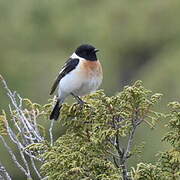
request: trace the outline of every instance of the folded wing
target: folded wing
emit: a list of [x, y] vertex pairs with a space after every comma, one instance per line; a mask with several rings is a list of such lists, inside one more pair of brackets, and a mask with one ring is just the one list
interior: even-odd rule
[[70, 72], [75, 69], [79, 62], [79, 59], [77, 58], [73, 58], [75, 59], [69, 58], [71, 59], [68, 59], [60, 72], [55, 81], [51, 89], [50, 94], [51, 95], [53, 94], [57, 87], [60, 81], [64, 76]]

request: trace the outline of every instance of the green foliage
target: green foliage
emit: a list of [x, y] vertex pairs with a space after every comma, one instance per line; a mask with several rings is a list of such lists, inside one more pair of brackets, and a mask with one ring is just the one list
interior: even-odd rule
[[137, 165], [137, 169], [132, 171], [133, 173], [134, 178], [138, 180], [144, 179], [167, 180], [178, 180], [180, 177], [180, 103], [178, 102], [173, 102], [168, 104], [172, 111], [168, 114], [166, 116], [169, 121], [167, 125], [166, 125], [169, 129], [168, 133], [164, 136], [162, 140], [167, 142], [171, 144], [172, 148], [172, 149], [162, 152], [158, 154], [159, 158], [159, 160], [154, 164], [156, 165], [149, 164], [145, 164], [141, 163]]
[[89, 139], [82, 136], [77, 136], [77, 134], [70, 133], [63, 136], [59, 138], [55, 144], [50, 150], [43, 155], [46, 161], [42, 168], [42, 172], [51, 179], [74, 180], [74, 179], [78, 180], [87, 179], [85, 180], [96, 179], [109, 179], [119, 180], [119, 173], [113, 164], [109, 161], [106, 152], [105, 154], [106, 147], [101, 144], [93, 143], [95, 142], [89, 140]]
[[156, 167], [156, 166], [149, 163], [150, 164], [144, 163], [139, 163], [138, 165], [137, 163], [137, 168], [135, 168], [137, 169], [133, 168], [132, 167], [131, 176], [133, 179], [134, 180], [160, 180], [161, 178], [161, 174], [159, 173], [161, 173], [160, 169]]
[[158, 164], [162, 171], [162, 177], [169, 179], [175, 180], [180, 178], [180, 103], [178, 102], [173, 102], [168, 104], [171, 109], [171, 111], [167, 116], [167, 117], [169, 121], [167, 125], [167, 126], [169, 129], [168, 133], [164, 136], [162, 140], [167, 142], [171, 144], [172, 148], [172, 149], [169, 150], [160, 154], [160, 158]]
[[6, 122], [6, 115], [4, 111], [3, 111], [1, 115], [0, 113], [0, 135], [7, 135]]
[[116, 133], [118, 129], [119, 136], [127, 136], [127, 135], [132, 127], [132, 120], [148, 120], [152, 127], [154, 126], [156, 121], [162, 114], [156, 112], [151, 109], [156, 102], [158, 101], [162, 94], [155, 94], [151, 95], [151, 91], [146, 90], [142, 85], [140, 81], [137, 81], [133, 86], [129, 86], [125, 87], [123, 91], [115, 96], [107, 97], [102, 90], [96, 92], [96, 93], [87, 96], [83, 99], [88, 103], [82, 107], [76, 104], [70, 106], [66, 104], [63, 107], [61, 113], [61, 120], [68, 129], [68, 133], [74, 132], [77, 133], [84, 134], [84, 132], [90, 132], [90, 139], [95, 142], [101, 142], [110, 137], [113, 137]]
[[175, 148], [179, 148], [180, 146], [180, 103], [178, 102], [172, 102], [171, 104], [170, 102], [168, 106], [171, 108], [171, 114], [170, 112], [167, 116], [167, 118], [170, 120], [168, 124], [167, 123], [167, 127], [171, 130], [164, 136], [163, 141], [167, 141], [169, 143]]
[[[63, 104], [60, 116], [60, 120], [66, 129], [65, 134], [60, 137], [52, 144], [48, 140], [44, 140], [38, 143], [31, 143], [26, 146], [24, 150], [29, 152], [38, 159], [42, 159], [41, 170], [42, 174], [49, 179], [56, 180], [126, 180], [178, 180], [180, 176], [180, 102], [175, 102], [169, 103], [170, 112], [165, 115], [154, 110], [154, 106], [159, 100], [162, 95], [158, 93], [153, 94], [152, 92], [144, 88], [141, 81], [137, 81], [131, 86], [124, 87], [123, 91], [113, 96], [107, 96], [102, 89], [83, 98], [86, 103], [83, 106], [76, 103], [71, 105]], [[159, 152], [157, 161], [155, 164], [142, 162], [135, 167], [127, 168], [129, 158], [142, 152], [143, 144], [138, 145], [133, 142], [135, 132], [142, 123], [146, 123], [150, 128], [154, 127], [160, 118], [168, 119], [167, 126], [169, 130], [162, 139], [170, 144], [172, 148], [164, 152]], [[43, 106], [33, 102], [28, 99], [21, 99], [20, 97], [20, 106], [24, 114], [32, 123], [41, 119], [46, 119], [49, 115], [55, 100], [50, 100], [49, 104]], [[7, 124], [6, 115], [4, 111], [0, 116], [0, 135], [7, 135], [6, 122]], [[11, 118], [14, 123], [20, 123], [18, 114], [18, 110], [11, 110]], [[43, 137], [46, 137], [45, 128], [38, 123], [36, 128], [41, 130]]]
[[[143, 87], [141, 81], [137, 81], [134, 85], [125, 87], [123, 91], [115, 96], [109, 97], [101, 90], [87, 96], [83, 99], [87, 102], [83, 107], [78, 104], [69, 105], [64, 104], [62, 108], [60, 118], [67, 130], [65, 134], [57, 140], [57, 142], [48, 151], [43, 154], [45, 161], [41, 168], [43, 173], [51, 179], [73, 179], [95, 179], [100, 180], [117, 179], [122, 178], [122, 169], [116, 167], [113, 157], [118, 155], [115, 145], [110, 142], [116, 137], [122, 138], [128, 136], [131, 132], [135, 125], [145, 121], [152, 128], [161, 115], [161, 114], [151, 110], [162, 94], [151, 94], [153, 93]], [[138, 152], [133, 150], [132, 152], [128, 152], [128, 156]], [[124, 157], [124, 161], [128, 157]]]

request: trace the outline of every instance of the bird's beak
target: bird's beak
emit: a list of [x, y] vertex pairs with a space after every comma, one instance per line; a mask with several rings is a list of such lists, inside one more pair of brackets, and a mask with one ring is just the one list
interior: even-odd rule
[[94, 49], [95, 54], [97, 52], [99, 52], [99, 49]]

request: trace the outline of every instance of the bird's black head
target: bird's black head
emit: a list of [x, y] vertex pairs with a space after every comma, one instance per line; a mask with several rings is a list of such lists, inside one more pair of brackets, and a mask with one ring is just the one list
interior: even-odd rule
[[96, 52], [100, 51], [91, 45], [85, 44], [84, 44], [80, 46], [76, 49], [75, 53], [79, 56], [85, 59], [92, 61], [96, 61], [97, 59]]

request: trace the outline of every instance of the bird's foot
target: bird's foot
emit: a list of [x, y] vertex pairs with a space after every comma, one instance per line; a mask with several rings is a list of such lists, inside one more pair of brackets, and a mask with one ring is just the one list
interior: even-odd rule
[[75, 98], [79, 105], [80, 104], [82, 107], [84, 104], [88, 104], [86, 102], [82, 100], [79, 96], [77, 96], [72, 93], [70, 94]]

